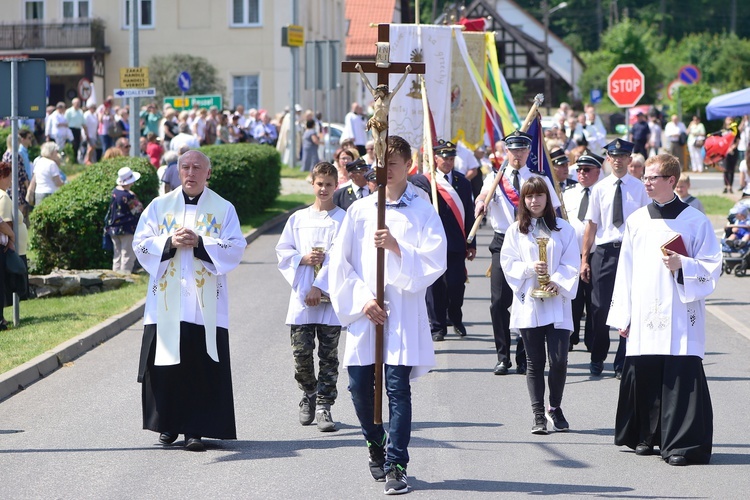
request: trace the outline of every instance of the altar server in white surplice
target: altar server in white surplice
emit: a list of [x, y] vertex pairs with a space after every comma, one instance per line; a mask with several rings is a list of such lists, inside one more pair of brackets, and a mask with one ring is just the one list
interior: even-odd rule
[[[710, 221], [702, 213], [680, 201], [673, 192], [681, 171], [679, 162], [673, 155], [661, 154], [647, 160], [644, 181], [647, 193], [653, 202], [633, 213], [626, 223], [611, 306], [607, 322], [627, 338], [626, 355], [616, 417], [615, 444], [629, 446], [639, 455], [650, 455], [657, 446], [662, 458], [671, 465], [684, 465], [688, 463], [708, 463], [711, 456], [713, 420], [710, 396], [702, 362], [705, 352], [705, 298], [713, 292], [720, 274], [721, 250]], [[678, 235], [682, 237], [686, 256], [666, 249], [663, 254], [661, 247]]]
[[180, 434], [184, 434], [186, 448], [194, 452], [205, 449], [201, 438], [236, 439], [228, 338], [228, 299], [226, 275], [239, 264], [246, 245], [235, 210], [231, 203], [206, 187], [211, 171], [211, 161], [199, 151], [189, 151], [179, 158], [178, 167], [182, 186], [152, 201], [142, 214], [134, 236], [133, 248], [140, 263], [150, 275], [144, 319], [144, 330], [138, 380], [142, 385], [143, 427], [160, 433], [159, 441], [165, 445], [172, 444]]
[[[344, 363], [349, 373], [349, 387], [357, 416], [370, 451], [370, 472], [377, 481], [389, 476], [385, 487], [401, 492], [407, 488], [405, 471], [409, 458], [407, 449], [411, 430], [411, 405], [410, 380], [426, 373], [436, 364], [425, 298], [427, 288], [445, 272], [447, 250], [445, 234], [441, 220], [432, 206], [416, 194], [417, 188], [407, 181], [407, 174], [411, 161], [411, 147], [400, 136], [389, 136], [387, 140], [388, 154], [388, 180], [385, 189], [386, 200], [385, 215], [387, 229], [377, 230], [377, 196], [370, 196], [354, 202], [349, 209], [331, 251], [329, 267], [329, 286], [333, 305], [340, 321], [347, 329]], [[388, 441], [382, 424], [373, 425], [375, 342], [376, 324], [384, 324], [384, 387], [389, 400], [389, 426]], [[376, 303], [376, 248], [385, 248], [385, 311]]]

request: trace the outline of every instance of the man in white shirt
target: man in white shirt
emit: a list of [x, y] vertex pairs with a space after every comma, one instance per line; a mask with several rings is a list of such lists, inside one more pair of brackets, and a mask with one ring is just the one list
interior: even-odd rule
[[[614, 285], [618, 259], [626, 220], [634, 211], [649, 203], [643, 183], [631, 176], [628, 171], [634, 144], [617, 138], [605, 147], [613, 173], [596, 184], [592, 191], [586, 218], [588, 222], [584, 235], [582, 249], [581, 280], [593, 284], [592, 297], [593, 328], [590, 373], [597, 377], [601, 375], [610, 345], [609, 327], [607, 321]], [[623, 368], [625, 353], [624, 339], [622, 339], [615, 358], [614, 367], [615, 376], [620, 379]], [[595, 242], [597, 248], [588, 260]]]
[[[586, 214], [588, 209], [592, 187], [597, 183], [602, 166], [603, 158], [590, 152], [581, 156], [577, 161], [576, 168], [578, 183], [568, 188], [563, 194], [563, 198], [567, 213], [569, 222], [576, 232], [579, 248], [583, 247], [583, 240], [586, 224]], [[586, 313], [586, 319], [584, 331], [584, 344], [589, 352], [592, 346], [593, 318], [591, 302], [592, 284], [580, 280], [576, 297], [572, 302], [572, 312], [574, 327], [570, 340], [570, 350], [580, 342], [580, 324], [585, 307]], [[590, 250], [590, 253], [594, 251], [595, 247]]]
[[179, 132], [170, 142], [170, 150], [177, 152], [181, 154], [187, 149], [196, 149], [200, 147], [200, 144], [198, 138], [191, 134], [189, 125], [186, 123], [179, 124]]
[[354, 101], [351, 106], [351, 111], [346, 115], [345, 119], [344, 130], [341, 137], [341, 141], [351, 138], [358, 150], [361, 157], [367, 154], [366, 147], [367, 137], [366, 122], [361, 105]]
[[84, 114], [84, 123], [83, 134], [87, 146], [85, 163], [88, 165], [96, 162], [101, 155], [101, 147], [99, 143], [98, 130], [99, 121], [96, 112], [96, 106], [93, 102], [88, 105], [87, 111]]

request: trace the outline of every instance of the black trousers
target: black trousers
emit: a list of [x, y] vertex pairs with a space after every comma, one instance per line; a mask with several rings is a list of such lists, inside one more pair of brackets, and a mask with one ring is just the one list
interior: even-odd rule
[[620, 386], [615, 427], [615, 444], [627, 446], [634, 450], [640, 442], [658, 447], [664, 460], [674, 455], [684, 456], [689, 462], [708, 464], [712, 451], [713, 415], [709, 390], [701, 358], [696, 356], [645, 355], [647, 356], [627, 356]]
[[544, 379], [546, 359], [548, 356], [550, 365], [548, 375], [549, 395], [549, 406], [555, 408], [561, 405], [567, 373], [568, 350], [570, 331], [566, 330], [555, 329], [553, 324], [520, 330], [527, 353], [527, 386], [531, 402], [532, 410], [535, 415], [545, 412], [544, 398], [545, 392], [545, 383]]
[[72, 133], [73, 137], [72, 145], [74, 153], [72, 159], [73, 163], [78, 163], [78, 154], [81, 144], [81, 128], [75, 128], [71, 127], [70, 129]]
[[[499, 362], [506, 362], [511, 366], [510, 359], [511, 334], [509, 325], [510, 321], [510, 309], [513, 299], [513, 294], [504, 276], [500, 263], [500, 253], [504, 240], [504, 234], [496, 232], [492, 241], [489, 246], [492, 258], [490, 282], [491, 286], [491, 300], [490, 309], [495, 345]], [[516, 363], [521, 365], [526, 363], [526, 355], [522, 338], [519, 334], [516, 355]]]
[[[572, 315], [574, 328], [570, 340], [570, 345], [577, 345], [580, 341], [580, 325], [584, 310], [586, 311], [586, 318], [584, 330], [584, 344], [589, 352], [592, 348], [592, 342], [593, 320], [591, 300], [592, 296], [592, 284], [580, 280], [578, 288], [577, 295], [571, 303], [572, 307]], [[589, 254], [589, 263], [593, 255]]]
[[[610, 347], [610, 327], [606, 324], [611, 302], [620, 250], [619, 244], [615, 248], [611, 243], [597, 247], [591, 259], [591, 280], [592, 286], [591, 307], [593, 319], [591, 362], [604, 362]], [[618, 335], [619, 343], [614, 362], [614, 371], [622, 371], [624, 362], [626, 340]]]
[[447, 252], [447, 271], [427, 289], [426, 298], [427, 307], [432, 333], [447, 333], [446, 319], [450, 320], [453, 325], [463, 324], [462, 307], [464, 299], [466, 276], [465, 253], [453, 252]]

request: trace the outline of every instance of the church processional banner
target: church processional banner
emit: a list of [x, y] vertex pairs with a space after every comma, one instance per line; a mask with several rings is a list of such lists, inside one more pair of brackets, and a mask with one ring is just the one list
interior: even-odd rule
[[[453, 41], [452, 46], [451, 97], [451, 140], [458, 145], [459, 140], [473, 150], [482, 145], [484, 141], [484, 121], [477, 118], [483, 116], [484, 108], [481, 95], [475, 90], [474, 75], [467, 69], [466, 64], [461, 55], [457, 42]], [[481, 62], [486, 60], [485, 32], [467, 32], [463, 33], [469, 57], [474, 61], [479, 62], [478, 69], [484, 81], [486, 66]]]
[[[450, 93], [452, 60], [452, 30], [451, 26], [391, 24], [390, 29], [390, 60], [398, 62], [426, 62], [425, 83], [437, 138], [449, 138], [451, 130]], [[419, 81], [416, 75], [410, 75], [399, 92], [392, 99], [389, 115], [389, 135], [399, 135], [408, 141], [413, 148], [419, 149], [422, 143], [424, 116]], [[389, 88], [394, 88], [402, 75], [392, 74], [389, 81]]]

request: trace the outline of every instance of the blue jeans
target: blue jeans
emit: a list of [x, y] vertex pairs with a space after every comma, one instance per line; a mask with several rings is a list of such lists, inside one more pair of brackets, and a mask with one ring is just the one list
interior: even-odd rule
[[115, 139], [106, 134], [103, 135], [99, 135], [100, 143], [102, 150], [102, 154], [115, 145]]
[[[409, 377], [412, 367], [408, 366], [400, 366], [384, 365], [384, 384], [388, 399], [389, 413], [389, 430], [386, 448], [386, 461], [384, 469], [388, 471], [392, 465], [398, 464], [406, 468], [409, 461], [408, 446], [410, 440], [412, 413]], [[349, 387], [356, 414], [359, 420], [365, 440], [378, 444], [383, 443], [385, 432], [383, 424], [373, 424], [374, 408], [374, 365], [366, 366], [348, 366]]]

